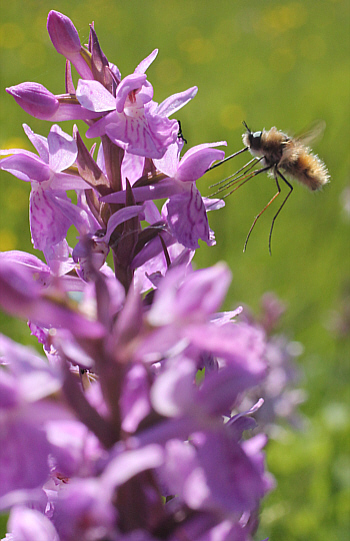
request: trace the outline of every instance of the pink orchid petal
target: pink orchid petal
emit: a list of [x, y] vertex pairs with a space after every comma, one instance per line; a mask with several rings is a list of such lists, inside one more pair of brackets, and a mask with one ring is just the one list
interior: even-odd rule
[[168, 216], [168, 223], [172, 233], [178, 241], [186, 247], [191, 249], [195, 249], [199, 247], [198, 240], [200, 239], [204, 241], [209, 245], [211, 241], [208, 220], [205, 207], [200, 194], [193, 183], [190, 190], [171, 197], [167, 204]]
[[81, 46], [79, 36], [77, 31], [71, 20], [63, 14], [54, 10], [51, 10], [48, 15], [47, 24], [47, 29], [51, 40], [58, 53], [59, 53], [65, 56], [74, 52], [80, 52]]
[[[195, 320], [199, 325], [199, 321], [206, 322], [208, 317], [218, 310], [227, 292], [231, 279], [231, 272], [225, 264], [219, 263], [212, 267], [200, 270], [186, 274], [184, 267], [178, 267], [170, 270], [160, 284], [155, 297], [154, 302], [148, 316], [149, 321], [151, 325], [158, 326], [181, 320], [191, 318], [192, 322], [191, 329]], [[218, 326], [214, 326], [213, 333], [217, 332]]]
[[[176, 194], [184, 192], [181, 184], [176, 182], [171, 179], [165, 179], [154, 185], [133, 188], [133, 194], [136, 202], [140, 202], [158, 199], [164, 199]], [[102, 197], [101, 201], [112, 203], [125, 203], [126, 197], [126, 191], [121, 191]]]
[[[191, 149], [187, 152], [181, 160], [175, 178], [184, 182], [193, 182], [202, 176], [214, 161], [224, 159], [225, 152], [214, 148], [210, 148], [214, 145], [199, 145]], [[214, 143], [215, 146], [221, 143]]]
[[59, 537], [55, 528], [50, 519], [35, 509], [30, 509], [27, 507], [18, 505], [12, 508], [8, 524], [9, 530], [13, 536], [13, 539], [17, 539], [20, 541], [30, 541], [31, 539], [35, 539], [39, 541], [59, 541]]
[[106, 129], [111, 125], [119, 124], [120, 122], [124, 123], [123, 115], [119, 114], [114, 110], [98, 120], [86, 131], [85, 135], [87, 138], [91, 138], [98, 137], [106, 133]]
[[31, 191], [30, 202], [30, 224], [33, 244], [35, 248], [43, 251], [47, 245], [51, 245], [56, 244], [65, 238], [71, 223], [56, 205], [53, 197], [49, 190], [43, 190], [39, 184]]
[[66, 57], [74, 66], [82, 79], [93, 79], [93, 75], [89, 67], [83, 58], [80, 53], [82, 49], [78, 33], [71, 20], [66, 16], [56, 11], [52, 10], [48, 15], [47, 24], [47, 28], [52, 42], [58, 53], [59, 53]]
[[100, 113], [86, 108], [79, 104], [69, 103], [65, 103], [64, 101], [59, 103], [58, 109], [49, 117], [45, 118], [45, 120], [49, 120], [53, 122], [58, 122], [66, 120], [77, 120], [81, 119], [85, 121], [95, 119], [99, 117]]
[[35, 256], [26, 252], [15, 250], [5, 252], [0, 252], [0, 260], [4, 260], [9, 261], [15, 263], [19, 267], [24, 267], [26, 271], [31, 272], [33, 276], [36, 280], [44, 286], [48, 284], [51, 280], [50, 275], [50, 268], [43, 262]]
[[31, 142], [37, 151], [40, 157], [45, 163], [49, 164], [49, 152], [48, 143], [46, 138], [40, 135], [34, 133], [28, 125], [23, 124], [24, 131]]
[[155, 444], [151, 444], [140, 449], [126, 450], [111, 460], [111, 461], [102, 474], [102, 478], [106, 486], [107, 486], [113, 489], [117, 486], [124, 484], [127, 480], [133, 477], [139, 473], [146, 470], [158, 467], [163, 463], [164, 457], [164, 453], [161, 445]]
[[145, 72], [151, 64], [155, 59], [158, 53], [158, 49], [154, 49], [151, 54], [146, 57], [145, 59], [141, 61], [134, 71], [134, 73], [139, 74], [145, 73]]
[[81, 235], [87, 234], [90, 229], [90, 221], [86, 211], [82, 209], [75, 205], [68, 199], [53, 195], [51, 199], [57, 208], [59, 208], [67, 219], [74, 225]]
[[225, 206], [225, 202], [221, 199], [213, 199], [205, 197], [203, 197], [203, 199], [207, 212], [213, 210], [217, 210], [224, 207]]
[[80, 104], [85, 108], [91, 111], [100, 112], [110, 111], [115, 109], [115, 99], [113, 96], [100, 82], [92, 80], [87, 80], [79, 79], [77, 89], [76, 96]]
[[154, 160], [154, 164], [158, 170], [170, 177], [175, 178], [179, 162], [179, 156], [181, 148], [181, 144], [178, 139], [174, 143], [170, 145], [162, 158], [158, 160]]
[[[178, 124], [176, 120], [170, 122], [167, 118], [157, 117], [147, 117], [143, 114], [138, 117], [133, 117], [125, 115], [119, 115], [118, 123], [109, 123], [106, 127], [106, 133], [116, 144], [132, 153], [142, 156], [158, 159], [162, 158], [166, 151], [167, 146], [174, 142], [177, 138]], [[91, 132], [87, 135], [92, 136]]]
[[[141, 107], [152, 100], [153, 96], [153, 86], [147, 81], [145, 81], [141, 88], [135, 93], [136, 101], [134, 106]], [[125, 110], [125, 111], [127, 115], [130, 108], [130, 106]], [[131, 107], [133, 107], [133, 103], [131, 100]], [[129, 103], [130, 101], [130, 95], [129, 97]]]
[[[2, 421], [2, 429], [0, 435], [0, 452], [1, 476], [0, 497], [5, 495], [12, 490], [27, 488], [35, 488], [43, 484], [46, 480], [49, 474], [48, 457], [50, 450], [44, 431], [35, 426], [35, 424], [15, 417], [11, 422]], [[28, 447], [30, 444], [30, 453], [28, 453]]]
[[128, 95], [133, 91], [141, 88], [146, 82], [147, 76], [144, 74], [131, 74], [124, 78], [118, 86], [116, 95], [115, 104], [116, 111], [119, 113], [123, 112]]
[[127, 178], [131, 185], [142, 176], [143, 168], [144, 168], [145, 158], [141, 156], [136, 155], [125, 152], [121, 168], [122, 176], [124, 183]]
[[183, 107], [192, 99], [196, 96], [198, 89], [196, 86], [194, 86], [182, 92], [174, 94], [163, 101], [157, 108], [157, 114], [168, 117]]
[[202, 151], [206, 149], [214, 148], [218, 146], [227, 146], [227, 142], [225, 141], [218, 141], [220, 142], [206, 143], [201, 144], [190, 148], [184, 155], [182, 159], [183, 160], [187, 159], [189, 157], [193, 154], [199, 152], [197, 151]]
[[77, 175], [73, 175], [65, 173], [55, 173], [52, 177], [50, 184], [50, 188], [54, 190], [55, 189], [63, 191], [70, 190], [84, 190], [92, 188], [90, 185]]
[[50, 177], [50, 171], [49, 166], [43, 163], [39, 157], [32, 153], [24, 151], [14, 153], [12, 156], [5, 158], [0, 161], [0, 169], [7, 171], [18, 178], [24, 181], [29, 182], [33, 180], [40, 182], [47, 181]]
[[143, 206], [132, 206], [126, 207], [114, 213], [109, 220], [107, 226], [107, 231], [104, 240], [107, 242], [109, 242], [110, 237], [113, 232], [117, 226], [126, 221], [130, 219], [140, 215], [143, 211]]
[[157, 377], [152, 387], [150, 396], [152, 404], [155, 410], [162, 415], [168, 417], [176, 417], [188, 412], [193, 406], [195, 393], [196, 389], [194, 384], [196, 371], [196, 364], [190, 359], [182, 358], [184, 359], [177, 359], [173, 364], [169, 363], [164, 372]]
[[62, 130], [58, 125], [53, 125], [47, 139], [49, 150], [49, 161], [50, 169], [55, 172], [59, 172], [71, 166], [75, 161], [78, 153], [76, 141]]

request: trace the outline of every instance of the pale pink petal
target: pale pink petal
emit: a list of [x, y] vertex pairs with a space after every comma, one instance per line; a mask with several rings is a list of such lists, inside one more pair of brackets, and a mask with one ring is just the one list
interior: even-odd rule
[[23, 128], [27, 136], [37, 151], [40, 157], [45, 163], [49, 164], [49, 154], [48, 143], [46, 138], [40, 135], [34, 133], [28, 125], [23, 124]]
[[158, 49], [154, 49], [151, 54], [141, 61], [137, 67], [135, 68], [134, 73], [138, 73], [140, 74], [145, 73], [145, 72], [154, 60], [156, 57], [158, 53]]
[[147, 76], [144, 74], [131, 74], [123, 79], [119, 85], [117, 89], [116, 97], [115, 102], [115, 107], [118, 113], [122, 113], [124, 109], [126, 100], [127, 100], [129, 93], [142, 87], [142, 85], [146, 83]]
[[76, 96], [80, 104], [85, 108], [91, 111], [100, 112], [110, 111], [115, 109], [115, 99], [111, 93], [100, 83], [97, 81], [79, 79], [77, 89]]
[[60, 172], [69, 167], [75, 162], [78, 153], [76, 141], [62, 130], [58, 125], [53, 125], [47, 139], [49, 150], [49, 161], [50, 169], [55, 172]]
[[190, 88], [187, 90], [173, 95], [164, 100], [157, 108], [157, 114], [168, 117], [187, 104], [190, 100], [194, 98], [197, 93], [198, 89], [196, 86]]

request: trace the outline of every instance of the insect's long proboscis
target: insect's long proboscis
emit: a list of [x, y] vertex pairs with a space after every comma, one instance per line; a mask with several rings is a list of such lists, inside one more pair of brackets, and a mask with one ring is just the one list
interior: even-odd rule
[[248, 150], [248, 147], [244, 147], [244, 148], [229, 156], [218, 162], [207, 169], [206, 172], [210, 171], [215, 168], [229, 160], [244, 152]]

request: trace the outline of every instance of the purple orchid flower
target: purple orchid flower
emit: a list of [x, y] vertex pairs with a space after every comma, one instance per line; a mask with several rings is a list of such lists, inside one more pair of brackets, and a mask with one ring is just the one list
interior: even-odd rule
[[[221, 200], [202, 198], [196, 184], [214, 162], [224, 159], [223, 142], [195, 146], [180, 157], [184, 142], [179, 135], [179, 122], [168, 119], [197, 94], [196, 86], [171, 96], [158, 105], [153, 99], [153, 89], [145, 73], [157, 54], [156, 49], [125, 79], [103, 53], [92, 23], [87, 47], [83, 46], [71, 19], [56, 11], [50, 11], [46, 26], [55, 49], [66, 58], [66, 94], [56, 96], [37, 83], [24, 83], [7, 89], [24, 110], [40, 119], [56, 121], [79, 118], [88, 124], [87, 137], [100, 137], [96, 162], [94, 145], [88, 150], [75, 126], [72, 139], [55, 124], [46, 139], [24, 125], [24, 130], [38, 153], [15, 149], [0, 152], [0, 168], [31, 184], [30, 225], [34, 247], [44, 253], [47, 265], [34, 256], [18, 251], [0, 253], [0, 307], [10, 314], [28, 320], [31, 331], [44, 346], [45, 359], [0, 335], [0, 510], [10, 510], [6, 539], [32, 541], [100, 541], [104, 539], [123, 541], [176, 541], [181, 538], [196, 541], [250, 541], [256, 528], [260, 500], [274, 485], [264, 466], [265, 435], [245, 436], [258, 427], [254, 416], [265, 401], [259, 398], [270, 359], [280, 347], [266, 339], [267, 327], [235, 319], [241, 308], [227, 312], [218, 312], [230, 285], [231, 273], [224, 263], [196, 271], [190, 263], [200, 240], [212, 245], [215, 241], [206, 213], [225, 205]], [[71, 225], [77, 229], [77, 242], [70, 249], [66, 236]], [[70, 67], [74, 65], [80, 78], [75, 88]], [[161, 212], [155, 205], [155, 199], [165, 199]], [[68, 199], [67, 190], [75, 190], [74, 199]]]
[[199, 145], [187, 151], [180, 160], [174, 144], [163, 160], [155, 163], [159, 170], [166, 174], [182, 187], [182, 191], [171, 196], [166, 206], [167, 212], [167, 219], [171, 233], [187, 248], [194, 249], [199, 248], [198, 239], [202, 239], [209, 245], [215, 244], [213, 232], [210, 230], [207, 215], [207, 210], [219, 208], [224, 204], [220, 201], [203, 199], [195, 183], [206, 171], [214, 161], [223, 159], [225, 152], [212, 147], [226, 145], [225, 141], [216, 143]]
[[19, 149], [13, 149], [0, 151], [0, 155], [11, 155], [0, 160], [0, 169], [7, 171], [23, 181], [31, 182], [32, 189], [30, 199], [30, 224], [33, 244], [35, 248], [43, 251], [47, 256], [48, 261], [53, 260], [52, 247], [60, 245], [64, 240], [72, 221], [63, 213], [57, 202], [58, 200], [69, 201], [65, 190], [74, 189], [86, 189], [90, 186], [77, 175], [70, 172], [69, 168], [74, 164], [77, 156], [77, 147], [74, 139], [62, 131], [60, 127], [56, 125], [52, 127], [47, 139], [34, 133], [28, 126], [24, 125], [24, 131], [38, 152], [39, 156], [31, 152]]
[[244, 311], [243, 318], [251, 324], [259, 328], [263, 328], [267, 336], [267, 340], [265, 356], [268, 367], [267, 376], [260, 386], [245, 394], [243, 401], [240, 405], [239, 410], [249, 408], [260, 396], [264, 398], [264, 406], [257, 412], [258, 430], [262, 431], [272, 437], [277, 437], [281, 430], [280, 423], [282, 419], [288, 421], [292, 426], [300, 428], [305, 422], [297, 408], [306, 398], [304, 390], [295, 388], [301, 377], [299, 368], [294, 360], [302, 353], [302, 345], [297, 342], [292, 342], [284, 335], [275, 332], [280, 319], [286, 308], [283, 304], [272, 292], [265, 294], [261, 300], [261, 313], [259, 317], [253, 316], [248, 309]]
[[174, 143], [178, 134], [178, 121], [166, 118], [182, 107], [196, 95], [197, 91], [196, 87], [191, 88], [186, 91], [172, 96], [159, 105], [153, 101], [153, 87], [147, 80], [145, 72], [156, 56], [158, 51], [154, 50], [151, 54], [138, 65], [133, 74], [124, 78], [118, 86], [114, 97], [99, 81], [79, 80], [76, 95], [79, 102], [84, 108], [95, 113], [103, 114], [103, 117], [90, 127], [86, 133], [86, 137], [96, 137], [106, 134], [117, 145], [131, 153], [152, 158], [162, 158], [170, 144]]
[[[159, 199], [169, 197], [169, 201], [165, 204], [166, 221], [169, 227], [170, 232], [176, 240], [187, 248], [194, 250], [199, 247], [198, 240], [202, 238], [209, 246], [215, 243], [214, 236], [208, 225], [207, 210], [219, 209], [225, 204], [220, 200], [214, 200], [202, 198], [196, 186], [196, 181], [202, 176], [214, 161], [224, 158], [224, 151], [214, 148], [221, 145], [226, 145], [226, 141], [199, 145], [187, 151], [183, 157], [179, 159], [179, 146], [177, 142], [171, 145], [162, 160], [155, 160], [155, 165], [166, 177], [155, 184], [146, 186], [133, 188], [133, 192], [136, 202]], [[125, 192], [120, 192], [102, 197], [102, 200], [111, 203], [121, 203], [125, 201]]]
[[[77, 535], [81, 537], [92, 527], [97, 526], [111, 535], [120, 518], [116, 518], [112, 497], [117, 490], [118, 500], [124, 497], [124, 486], [132, 487], [136, 481], [138, 493], [144, 490], [148, 509], [154, 504], [146, 485], [138, 478], [145, 470], [154, 469], [170, 492], [177, 491], [178, 500], [194, 511], [232, 514], [253, 509], [266, 490], [267, 483], [257, 455], [253, 448], [244, 450], [234, 437], [231, 426], [224, 427], [221, 416], [234, 401], [239, 393], [260, 381], [263, 373], [263, 363], [256, 329], [232, 325], [235, 330], [224, 344], [222, 333], [227, 324], [218, 325], [210, 320], [225, 295], [230, 277], [226, 268], [219, 266], [208, 271], [196, 271], [185, 276], [180, 268], [172, 270], [162, 279], [155, 300], [154, 307], [144, 316], [138, 295], [130, 291], [124, 309], [120, 312], [114, 332], [115, 346], [110, 343], [112, 336], [108, 337], [108, 348], [116, 351], [118, 359], [128, 359], [135, 348], [141, 364], [134, 364], [125, 380], [122, 397], [123, 427], [133, 433], [152, 408], [168, 421], [141, 431], [125, 444], [118, 441], [109, 454], [100, 476], [79, 479], [80, 465], [79, 450], [69, 434], [67, 424], [49, 422], [45, 429], [49, 449], [62, 472], [79, 474], [52, 503], [54, 509], [52, 521], [61, 538], [72, 541]], [[176, 355], [169, 359], [151, 386], [148, 382], [148, 351], [139, 344], [152, 341], [159, 353], [163, 346], [157, 331], [160, 327], [177, 344], [183, 343], [180, 353], [191, 338], [191, 328], [198, 332], [198, 324], [203, 324], [203, 332], [209, 336], [203, 344], [217, 350], [225, 362], [216, 378], [216, 373], [205, 379], [200, 388], [195, 385], [196, 362], [194, 358]], [[212, 462], [225, 464], [225, 471], [234, 473], [235, 482], [222, 483], [212, 473]], [[107, 378], [101, 369], [108, 362], [100, 349], [103, 360], [99, 370], [105, 396], [116, 397], [111, 390], [115, 388], [110, 372]], [[175, 480], [173, 472], [175, 441], [182, 457], [181, 465]], [[130, 512], [120, 507], [123, 520], [130, 520]], [[208, 333], [211, 327], [219, 332], [215, 348], [213, 333]], [[92, 475], [94, 468], [90, 458], [86, 465]], [[97, 458], [101, 459], [101, 450], [93, 444]], [[100, 510], [85, 521], [92, 508]], [[110, 400], [102, 406], [108, 409], [114, 405]], [[163, 513], [158, 506], [158, 520], [162, 520]], [[189, 436], [192, 442], [190, 447], [184, 442]], [[250, 360], [245, 367], [244, 359]], [[181, 330], [189, 329], [185, 335]], [[62, 445], [62, 435], [66, 444]], [[146, 317], [147, 325], [142, 324]], [[2, 394], [10, 397], [11, 393]]]

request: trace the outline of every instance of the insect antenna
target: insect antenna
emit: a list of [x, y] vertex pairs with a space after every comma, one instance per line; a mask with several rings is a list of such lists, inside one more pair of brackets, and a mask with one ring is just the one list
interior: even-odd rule
[[250, 129], [248, 127], [245, 121], [242, 121], [243, 126], [245, 127], [248, 133], [252, 133]]

